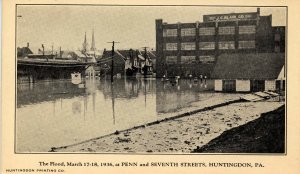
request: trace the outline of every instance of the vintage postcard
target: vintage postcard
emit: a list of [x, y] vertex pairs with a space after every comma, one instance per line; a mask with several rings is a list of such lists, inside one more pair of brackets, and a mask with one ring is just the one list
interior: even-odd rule
[[292, 173], [299, 173], [299, 119], [297, 109], [299, 102], [296, 90], [299, 83], [299, 75], [296, 44], [298, 13], [295, 2], [287, 1], [241, 3], [233, 1], [213, 3], [192, 1], [187, 4], [182, 1], [159, 2], [111, 1], [16, 1], [3, 1], [2, 66], [2, 173], [97, 173], [101, 172], [120, 173], [198, 173], [202, 172], [211, 173], [221, 172], [278, 173], [282, 170]]

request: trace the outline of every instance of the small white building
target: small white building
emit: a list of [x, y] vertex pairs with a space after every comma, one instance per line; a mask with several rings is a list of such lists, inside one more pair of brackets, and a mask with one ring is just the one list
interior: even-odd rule
[[284, 53], [237, 53], [233, 54], [223, 54], [218, 57], [215, 67], [211, 76], [215, 82], [215, 91], [228, 92], [240, 92], [273, 91], [284, 90], [285, 71], [284, 69], [285, 61], [285, 57]]

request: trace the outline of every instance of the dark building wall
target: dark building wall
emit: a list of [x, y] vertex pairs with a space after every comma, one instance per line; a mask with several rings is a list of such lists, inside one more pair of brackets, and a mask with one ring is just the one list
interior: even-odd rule
[[[225, 17], [233, 16], [237, 18], [249, 15], [247, 19], [230, 21], [222, 20], [217, 22], [209, 19], [209, 17], [216, 17], [222, 19], [222, 15], [203, 15], [204, 22], [168, 24], [163, 22], [162, 19], [156, 20], [156, 34], [157, 68], [157, 76], [161, 77], [167, 72], [176, 75], [182, 75], [187, 73], [196, 74], [202, 74], [209, 76], [219, 55], [226, 53], [241, 53], [276, 52], [274, 47], [281, 52], [285, 52], [285, 27], [272, 27], [272, 16], [260, 16], [260, 12], [259, 8], [258, 11], [253, 13], [229, 14], [224, 14]], [[180, 47], [182, 43], [195, 43], [195, 48], [191, 50], [184, 50]], [[182, 36], [182, 30], [188, 29], [187, 28], [196, 30], [194, 34], [190, 36]], [[194, 56], [194, 63], [186, 63], [182, 60], [184, 56]], [[177, 44], [177, 48], [173, 50], [168, 50], [167, 45], [168, 43]], [[170, 63], [166, 58], [172, 56], [177, 56], [177, 61]], [[215, 31], [211, 33], [203, 36], [203, 31], [210, 28]], [[166, 31], [169, 29], [173, 30], [177, 32], [176, 34], [169, 36]], [[214, 48], [202, 48], [207, 44], [211, 44], [214, 43]], [[233, 27], [232, 33], [226, 33], [227, 29], [223, 27]], [[206, 57], [214, 59], [214, 61], [206, 62]], [[226, 49], [226, 45], [230, 42], [230, 49]], [[251, 28], [249, 33], [246, 28]]]
[[272, 39], [274, 40], [274, 51], [277, 52], [285, 52], [285, 27], [283, 26], [276, 26], [278, 27], [273, 27]]
[[274, 52], [274, 42], [272, 34], [272, 17], [271, 15], [269, 16], [261, 16], [259, 19], [259, 24], [257, 28], [256, 39], [256, 45], [259, 53], [260, 52]]
[[166, 62], [162, 59], [164, 59], [163, 44], [163, 26], [162, 19], [157, 19], [156, 22], [156, 51], [157, 55], [156, 64], [156, 71], [158, 76], [162, 76], [163, 72], [163, 70], [164, 66], [162, 65]]
[[[119, 72], [122, 75], [124, 75], [125, 71], [125, 60], [115, 52], [114, 55], [114, 75], [118, 74]], [[101, 74], [107, 73], [105, 74], [107, 75], [111, 75], [111, 69], [112, 63], [111, 59], [108, 59], [112, 57], [111, 51], [106, 51], [106, 49], [103, 53], [103, 59], [108, 60], [100, 63], [100, 66], [104, 66], [104, 65], [109, 67], [108, 69], [104, 70], [102, 70]]]

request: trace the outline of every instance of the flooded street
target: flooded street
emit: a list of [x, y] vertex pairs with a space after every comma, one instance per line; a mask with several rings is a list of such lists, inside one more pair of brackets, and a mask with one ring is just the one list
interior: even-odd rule
[[[17, 139], [16, 148], [17, 152], [47, 152], [53, 147], [68, 145], [94, 138], [115, 132], [117, 130], [122, 130], [168, 117], [173, 115], [169, 113], [177, 112], [188, 107], [192, 107], [193, 103], [201, 101], [204, 103], [212, 99], [217, 98], [222, 94], [213, 92], [213, 81], [201, 82], [196, 82], [188, 80], [181, 80], [176, 85], [158, 80], [152, 79], [116, 79], [112, 87], [110, 80], [90, 79], [86, 79], [86, 88], [81, 88], [70, 81], [59, 81], [18, 84], [17, 91], [17, 110], [16, 121]], [[238, 96], [235, 94], [227, 94], [230, 96]]]

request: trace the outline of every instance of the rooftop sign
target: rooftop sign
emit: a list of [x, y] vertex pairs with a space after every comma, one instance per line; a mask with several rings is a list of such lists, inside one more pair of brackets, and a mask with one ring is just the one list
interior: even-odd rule
[[244, 20], [249, 20], [253, 19], [252, 20], [257, 18], [257, 13], [240, 13], [236, 14], [225, 14], [209, 15], [204, 15], [203, 17], [203, 21], [206, 22], [210, 22], [223, 21], [227, 21]]

